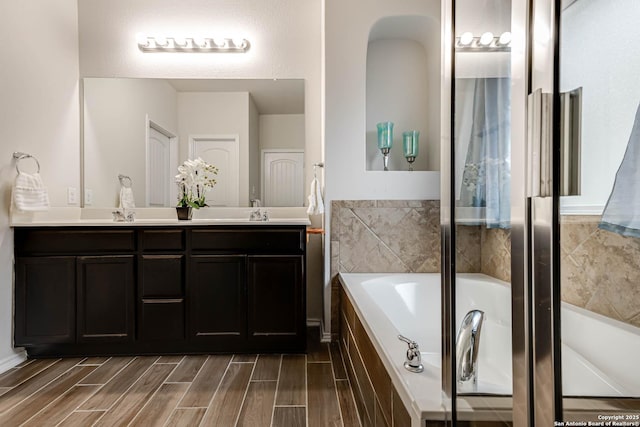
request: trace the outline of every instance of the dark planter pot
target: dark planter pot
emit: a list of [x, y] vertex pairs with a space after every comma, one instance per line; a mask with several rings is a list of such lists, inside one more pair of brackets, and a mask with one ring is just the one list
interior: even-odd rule
[[176, 207], [177, 216], [178, 220], [191, 220], [192, 218], [193, 208], [189, 206], [187, 207]]

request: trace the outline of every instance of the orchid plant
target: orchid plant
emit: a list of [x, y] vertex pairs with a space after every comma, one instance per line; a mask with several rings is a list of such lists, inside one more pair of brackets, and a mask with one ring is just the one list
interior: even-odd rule
[[197, 209], [207, 206], [205, 199], [206, 194], [216, 183], [215, 177], [218, 173], [218, 168], [204, 161], [201, 157], [194, 160], [186, 160], [178, 169], [179, 174], [175, 176], [175, 181], [179, 187], [178, 207], [191, 207]]

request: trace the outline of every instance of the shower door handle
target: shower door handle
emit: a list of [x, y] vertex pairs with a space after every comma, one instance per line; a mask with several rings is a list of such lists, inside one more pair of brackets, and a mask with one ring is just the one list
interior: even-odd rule
[[560, 196], [576, 196], [581, 194], [581, 124], [582, 102], [582, 86], [571, 91], [560, 93], [560, 100], [561, 109], [560, 118], [560, 190]]
[[552, 112], [553, 98], [551, 93], [543, 93], [540, 88], [532, 93], [528, 95], [527, 120], [526, 162], [527, 166], [526, 181], [527, 197], [547, 197], [552, 195], [552, 141], [553, 137], [552, 130], [553, 117]]

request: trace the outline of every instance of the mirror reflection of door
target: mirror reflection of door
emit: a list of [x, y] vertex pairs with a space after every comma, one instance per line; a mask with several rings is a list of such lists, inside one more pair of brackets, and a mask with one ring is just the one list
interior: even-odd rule
[[273, 150], [264, 150], [263, 153], [263, 201], [265, 206], [304, 206], [303, 174], [304, 160], [304, 152], [301, 150], [289, 150], [285, 151]]
[[172, 205], [175, 198], [175, 194], [173, 182], [173, 172], [177, 167], [177, 142], [176, 137], [161, 129], [153, 123], [149, 122], [147, 132], [147, 193], [147, 206], [154, 207], [167, 207]]
[[239, 202], [239, 139], [237, 135], [233, 136], [223, 136], [209, 135], [207, 136], [190, 136], [189, 153], [189, 158], [194, 159], [200, 157], [206, 162], [218, 168], [218, 173], [216, 179], [217, 184], [206, 194], [206, 201], [209, 206], [238, 206]]

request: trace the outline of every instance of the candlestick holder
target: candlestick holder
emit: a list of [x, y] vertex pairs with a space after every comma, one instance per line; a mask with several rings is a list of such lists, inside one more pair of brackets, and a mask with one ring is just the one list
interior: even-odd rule
[[403, 131], [403, 150], [405, 158], [409, 164], [409, 171], [413, 171], [412, 165], [416, 158], [418, 154], [418, 150], [419, 144], [418, 140], [419, 136], [419, 131], [413, 131]]
[[388, 167], [389, 153], [392, 147], [393, 143], [393, 122], [382, 122], [377, 124], [378, 140], [378, 146], [383, 156], [383, 161], [384, 171], [389, 171]]

